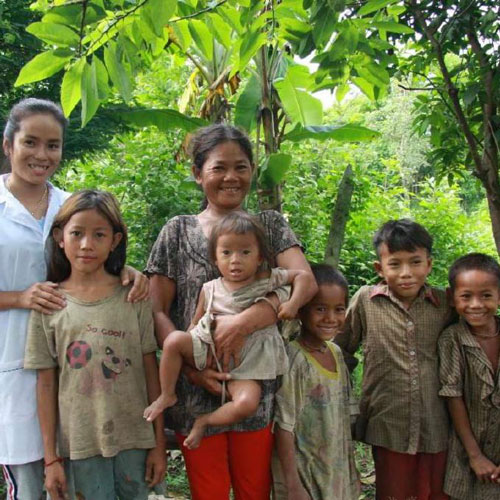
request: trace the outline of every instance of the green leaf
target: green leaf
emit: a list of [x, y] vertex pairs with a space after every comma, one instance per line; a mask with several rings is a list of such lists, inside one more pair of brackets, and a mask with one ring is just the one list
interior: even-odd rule
[[226, 48], [229, 49], [232, 44], [231, 35], [231, 31], [228, 27], [228, 24], [224, 22], [222, 18], [217, 14], [210, 15], [210, 20], [212, 24], [215, 36], [220, 43]]
[[112, 40], [104, 50], [104, 61], [109, 75], [115, 86], [116, 86], [124, 100], [128, 102], [131, 98], [132, 94], [132, 84], [130, 76], [123, 65], [121, 63], [117, 55], [116, 44]]
[[123, 119], [128, 122], [141, 127], [148, 127], [152, 125], [163, 131], [179, 128], [188, 132], [192, 131], [209, 123], [201, 119], [185, 115], [173, 109], [135, 109], [131, 108], [125, 111], [120, 111], [116, 113]]
[[177, 0], [148, 0], [143, 9], [143, 15], [150, 20], [151, 24], [156, 35], [160, 38], [163, 34], [163, 30], [169, 20], [175, 11], [177, 4]]
[[266, 42], [267, 38], [266, 34], [261, 32], [254, 31], [246, 34], [244, 38], [242, 39], [239, 52], [239, 59], [238, 66], [239, 70], [244, 69], [252, 58], [257, 52]]
[[18, 86], [42, 80], [51, 76], [61, 70], [70, 59], [73, 54], [72, 52], [66, 49], [57, 49], [44, 52], [36, 56], [25, 65], [22, 68], [14, 85]]
[[327, 43], [330, 39], [334, 30], [335, 26], [335, 22], [333, 22], [331, 17], [331, 13], [328, 8], [322, 7], [316, 16], [314, 24], [313, 33], [313, 37], [315, 44], [320, 46]]
[[337, 86], [335, 94], [336, 99], [338, 103], [341, 103], [343, 99], [350, 89], [350, 88], [348, 84], [344, 84]]
[[280, 184], [284, 178], [286, 173], [291, 165], [292, 159], [292, 155], [281, 153], [275, 153], [270, 155], [265, 161], [260, 170], [259, 179], [261, 183], [269, 187], [271, 187]]
[[350, 124], [339, 126], [330, 125], [320, 126], [311, 126], [303, 127], [298, 125], [289, 133], [284, 136], [284, 140], [289, 140], [293, 142], [298, 142], [307, 139], [313, 139], [323, 141], [327, 139], [333, 139], [342, 142], [363, 142], [370, 141], [380, 136], [380, 133], [362, 126]]
[[368, 14], [379, 10], [391, 4], [395, 3], [399, 0], [370, 0], [358, 10], [358, 15], [363, 16]]
[[176, 39], [183, 51], [187, 50], [192, 41], [192, 38], [189, 30], [188, 21], [186, 20], [181, 20], [175, 23], [172, 23], [172, 27]]
[[274, 85], [277, 90], [285, 111], [293, 122], [298, 122], [303, 125], [319, 125], [322, 121], [322, 105], [320, 101], [305, 91], [299, 89], [294, 86], [288, 74], [285, 78], [275, 81]]
[[239, 126], [250, 132], [255, 128], [257, 121], [257, 116], [261, 99], [261, 88], [258, 80], [255, 75], [252, 75], [238, 99], [235, 108], [234, 121], [235, 125]]
[[61, 90], [61, 102], [64, 113], [66, 117], [69, 117], [72, 111], [81, 98], [81, 85], [83, 70], [86, 63], [86, 58], [80, 58], [65, 74], [62, 81]]
[[375, 100], [374, 87], [372, 84], [365, 79], [360, 77], [354, 77], [350, 80], [371, 100]]
[[381, 30], [394, 33], [405, 34], [413, 34], [414, 30], [408, 26], [392, 21], [373, 21], [371, 24]]
[[101, 101], [106, 99], [110, 93], [108, 73], [106, 68], [103, 62], [94, 54], [93, 57], [93, 61], [96, 67], [96, 74], [97, 82], [98, 96]]
[[203, 55], [208, 61], [211, 61], [213, 56], [213, 39], [212, 35], [206, 25], [202, 21], [198, 20], [190, 20], [188, 25], [190, 33], [197, 47]]
[[382, 66], [377, 64], [371, 61], [370, 63], [362, 65], [355, 65], [355, 68], [359, 75], [366, 80], [376, 86], [383, 87], [389, 84], [390, 80], [390, 77], [388, 73]]
[[82, 128], [87, 124], [94, 115], [99, 106], [98, 90], [97, 85], [96, 65], [93, 60], [92, 65], [85, 64], [83, 70], [81, 86], [81, 93], [82, 107], [81, 114]]
[[40, 39], [50, 44], [55, 44], [62, 47], [74, 47], [78, 45], [79, 41], [79, 36], [71, 29], [61, 24], [40, 22], [36, 22], [29, 25], [25, 30]]

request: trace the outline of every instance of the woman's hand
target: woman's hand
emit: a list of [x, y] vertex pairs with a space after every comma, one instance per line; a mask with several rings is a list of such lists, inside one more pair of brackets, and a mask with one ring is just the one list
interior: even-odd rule
[[50, 496], [51, 500], [65, 500], [68, 498], [67, 491], [67, 486], [63, 464], [59, 462], [56, 462], [45, 468], [45, 485], [46, 489]]
[[216, 348], [216, 353], [217, 357], [222, 363], [222, 368], [225, 373], [229, 370], [231, 358], [233, 358], [235, 367], [240, 364], [240, 354], [246, 339], [247, 334], [244, 327], [239, 321], [240, 317], [238, 313], [235, 315], [223, 315], [217, 316], [215, 321], [214, 340]]
[[145, 479], [150, 489], [164, 480], [167, 463], [166, 452], [164, 446], [157, 446], [148, 451], [146, 462], [146, 470]]
[[[211, 368], [207, 368], [201, 371], [195, 369], [186, 365], [185, 364], [183, 370], [190, 382], [192, 384], [203, 388], [212, 394], [217, 396], [221, 396], [223, 387], [222, 382], [225, 381], [230, 380], [231, 376], [227, 373], [221, 373]], [[228, 395], [226, 392], [226, 398]]]
[[59, 284], [48, 281], [44, 282], [39, 282], [32, 285], [27, 289], [20, 293], [18, 299], [18, 307], [24, 309], [32, 309], [45, 314], [50, 314], [63, 308], [66, 306], [66, 301], [63, 295], [57, 290]]
[[127, 297], [127, 301], [134, 303], [147, 299], [149, 295], [149, 279], [143, 274], [132, 267], [126, 265], [121, 272], [120, 275], [121, 282], [123, 286], [127, 286], [130, 283], [134, 283]]
[[470, 465], [479, 481], [483, 483], [492, 482], [496, 482], [496, 477], [494, 476], [496, 471], [496, 466], [487, 458], [482, 454], [471, 458], [469, 460]]

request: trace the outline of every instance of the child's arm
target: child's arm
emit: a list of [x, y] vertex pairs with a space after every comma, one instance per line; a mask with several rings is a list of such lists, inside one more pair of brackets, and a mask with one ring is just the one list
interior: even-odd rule
[[289, 300], [279, 305], [278, 310], [278, 318], [284, 320], [290, 320], [295, 318], [299, 309], [309, 300], [311, 289], [316, 289], [317, 285], [313, 276], [312, 273], [297, 269], [287, 269], [289, 279], [288, 284], [292, 284], [293, 287], [291, 296]]
[[496, 482], [498, 474], [497, 466], [484, 456], [479, 446], [471, 428], [466, 406], [462, 397], [448, 397], [447, 402], [448, 406], [455, 430], [461, 441], [468, 456], [470, 466], [474, 472], [479, 481], [484, 482]]
[[58, 388], [56, 368], [50, 368], [37, 371], [37, 393], [38, 413], [40, 424], [44, 448], [45, 476], [45, 486], [52, 500], [64, 500], [66, 497], [67, 487], [64, 468], [56, 452], [57, 403]]
[[296, 462], [294, 437], [293, 433], [283, 430], [277, 423], [275, 429], [276, 448], [281, 467], [288, 493], [288, 500], [311, 500], [301, 481], [299, 476]]
[[200, 292], [198, 301], [196, 309], [194, 315], [188, 328], [187, 331], [190, 331], [198, 322], [203, 316], [205, 312], [205, 298], [203, 288]]
[[[166, 445], [164, 431], [164, 427], [163, 412], [153, 421], [156, 441], [156, 446], [148, 451], [146, 462], [146, 474], [145, 479], [151, 488], [164, 480], [166, 467]], [[143, 355], [144, 366], [148, 398], [150, 404], [158, 398], [161, 392], [158, 374], [158, 369], [155, 352]]]

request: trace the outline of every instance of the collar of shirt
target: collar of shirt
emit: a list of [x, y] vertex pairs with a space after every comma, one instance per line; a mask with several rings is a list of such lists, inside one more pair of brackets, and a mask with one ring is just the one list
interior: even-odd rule
[[[380, 283], [376, 284], [373, 288], [370, 293], [370, 300], [377, 296], [385, 296], [393, 301], [397, 301], [399, 303], [398, 299], [394, 296], [390, 289], [385, 281], [381, 281]], [[417, 297], [418, 298], [422, 297], [422, 298], [427, 300], [436, 307], [440, 307], [440, 301], [429, 285], [424, 284]]]

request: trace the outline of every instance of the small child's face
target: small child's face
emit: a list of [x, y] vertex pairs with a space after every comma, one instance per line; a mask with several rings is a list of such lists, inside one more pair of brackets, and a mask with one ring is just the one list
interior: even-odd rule
[[217, 241], [215, 254], [216, 258], [216, 264], [222, 276], [228, 281], [241, 283], [250, 282], [254, 279], [259, 267], [263, 261], [257, 239], [254, 233], [236, 234], [230, 233], [220, 235]]
[[489, 327], [496, 328], [495, 318], [500, 301], [500, 294], [498, 281], [494, 275], [490, 273], [478, 270], [467, 270], [459, 273], [456, 278], [455, 287], [453, 294], [453, 302], [457, 312], [469, 325], [473, 332], [482, 333], [491, 333], [487, 331]]
[[302, 324], [302, 331], [301, 335], [312, 344], [332, 339], [340, 332], [345, 322], [347, 299], [345, 291], [342, 287], [332, 284], [324, 284], [319, 286], [318, 292], [309, 303], [302, 308], [299, 314]]
[[426, 248], [418, 248], [414, 251], [402, 251], [390, 252], [386, 244], [384, 243], [378, 248], [379, 260], [374, 263], [377, 272], [387, 283], [390, 290], [403, 304], [407, 305], [411, 304], [418, 294], [432, 268], [432, 260], [429, 256]]

